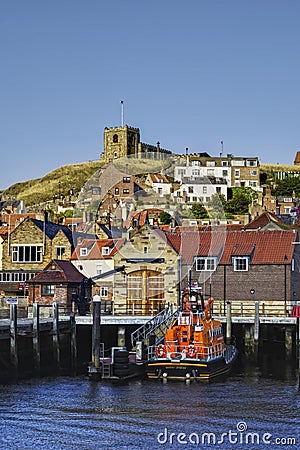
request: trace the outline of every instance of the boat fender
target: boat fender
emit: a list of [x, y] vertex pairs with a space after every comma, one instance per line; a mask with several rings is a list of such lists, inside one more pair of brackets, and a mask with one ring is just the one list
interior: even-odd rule
[[188, 353], [188, 357], [195, 357], [196, 353], [196, 350], [194, 346], [193, 345], [189, 345], [187, 355]]
[[159, 357], [164, 357], [166, 356], [166, 352], [165, 347], [161, 344], [157, 346], [156, 351], [156, 355]]

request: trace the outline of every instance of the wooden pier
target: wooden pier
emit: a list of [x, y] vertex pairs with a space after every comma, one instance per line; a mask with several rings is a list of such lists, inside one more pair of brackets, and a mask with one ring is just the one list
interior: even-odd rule
[[52, 312], [51, 317], [45, 318], [40, 317], [40, 309], [38, 303], [33, 306], [33, 318], [18, 318], [17, 309], [17, 304], [10, 305], [10, 319], [0, 319], [0, 379], [7, 380], [14, 380], [25, 375], [38, 376], [49, 371], [52, 372], [58, 372], [67, 365], [73, 368], [76, 366], [76, 325], [73, 316], [59, 316], [59, 308], [55, 302], [52, 307]]
[[[130, 351], [131, 334], [140, 327], [148, 323], [153, 316], [124, 314], [120, 315], [106, 314], [101, 309], [101, 302], [94, 304], [94, 313], [83, 316], [69, 314], [61, 311], [59, 305], [54, 303], [50, 309], [48, 317], [42, 317], [42, 308], [37, 304], [33, 305], [30, 318], [18, 318], [17, 305], [10, 305], [10, 318], [0, 320], [0, 379], [12, 380], [26, 376], [40, 376], [46, 374], [58, 374], [66, 370], [71, 374], [76, 374], [79, 362], [86, 367], [97, 376], [100, 370], [99, 357], [99, 345], [103, 344], [105, 349], [126, 347]], [[266, 315], [264, 309], [260, 310], [257, 304], [253, 305], [252, 314], [242, 315], [233, 314], [230, 302], [226, 304], [227, 310], [220, 315], [217, 308], [214, 317], [222, 322], [226, 336], [226, 341], [230, 342], [235, 336], [239, 349], [246, 355], [251, 357], [262, 343], [268, 341], [272, 347], [279, 343], [287, 358], [294, 357], [298, 358], [300, 349], [299, 342], [300, 332], [299, 317], [291, 317], [291, 315]]]

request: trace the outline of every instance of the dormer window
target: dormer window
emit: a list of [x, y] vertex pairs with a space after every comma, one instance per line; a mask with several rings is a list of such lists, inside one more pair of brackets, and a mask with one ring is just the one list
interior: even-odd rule
[[216, 268], [216, 258], [212, 257], [198, 257], [195, 259], [196, 265], [196, 271], [214, 271]]
[[233, 263], [234, 271], [248, 271], [249, 269], [249, 257], [233, 257]]
[[110, 248], [108, 247], [102, 247], [102, 255], [109, 255], [110, 253]]
[[80, 256], [87, 256], [88, 253], [87, 248], [80, 248]]

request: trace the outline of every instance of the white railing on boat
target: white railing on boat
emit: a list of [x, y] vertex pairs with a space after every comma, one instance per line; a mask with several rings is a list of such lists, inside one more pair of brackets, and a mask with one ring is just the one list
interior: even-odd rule
[[[215, 344], [211, 346], [201, 346], [203, 345], [188, 346], [183, 349], [173, 341], [169, 341], [164, 344], [166, 345], [156, 346], [150, 346], [148, 349], [148, 359], [159, 358], [166, 358], [171, 360], [174, 359], [174, 360], [195, 359], [207, 361], [225, 356], [226, 350], [222, 343]], [[227, 357], [229, 356], [227, 352]]]

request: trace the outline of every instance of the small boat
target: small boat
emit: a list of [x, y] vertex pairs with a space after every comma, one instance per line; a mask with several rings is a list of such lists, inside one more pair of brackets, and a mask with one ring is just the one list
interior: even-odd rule
[[204, 299], [202, 294], [197, 292], [192, 292], [184, 294], [181, 308], [178, 317], [171, 327], [166, 330], [163, 343], [153, 346], [149, 348], [149, 356], [146, 367], [146, 374], [149, 379], [191, 380], [202, 381], [209, 381], [228, 374], [237, 356], [237, 348], [233, 345], [225, 345], [224, 337], [221, 322], [212, 317], [212, 312], [213, 298], [209, 298], [204, 304]]

